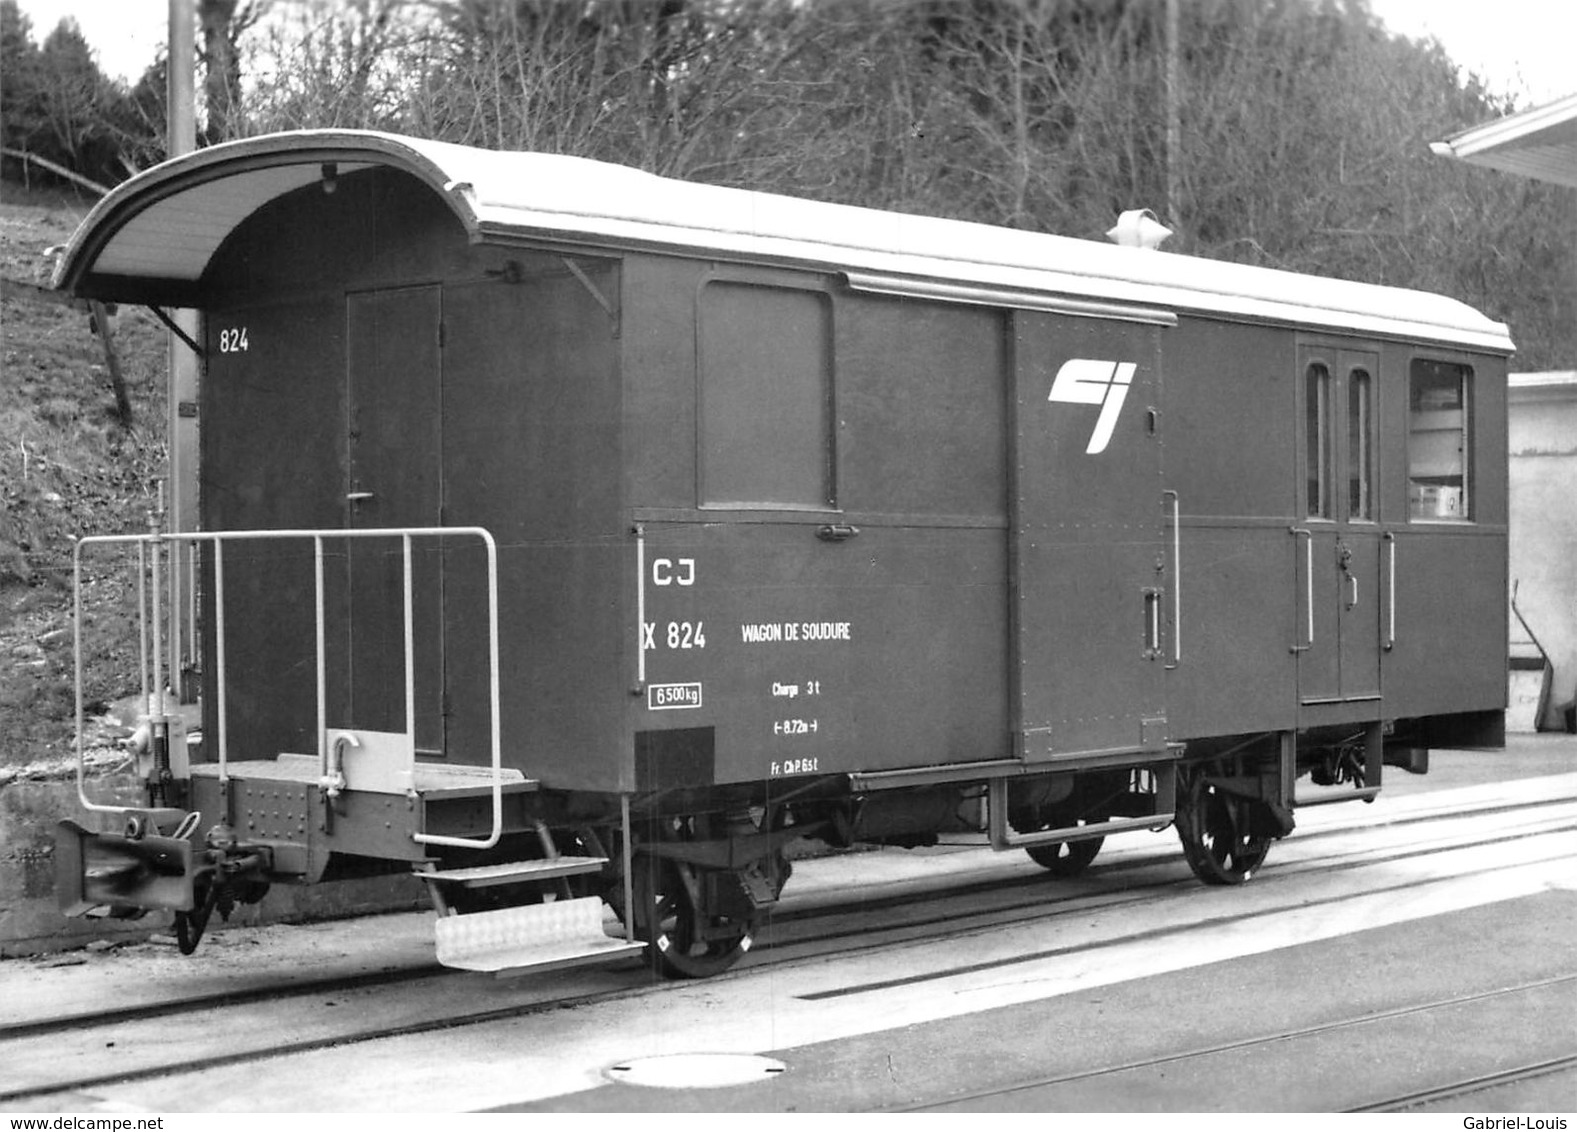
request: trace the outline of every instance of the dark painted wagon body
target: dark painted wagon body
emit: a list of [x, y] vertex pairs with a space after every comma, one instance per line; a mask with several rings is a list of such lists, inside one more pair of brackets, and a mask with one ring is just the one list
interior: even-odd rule
[[677, 974], [703, 974], [733, 962], [785, 880], [791, 838], [921, 844], [950, 829], [982, 829], [1064, 873], [1086, 864], [1105, 833], [1177, 823], [1191, 863], [1206, 881], [1243, 880], [1309, 800], [1373, 797], [1386, 759], [1419, 767], [1428, 746], [1498, 745], [1505, 697], [1505, 329], [1451, 300], [1139, 250], [693, 185], [572, 158], [494, 153], [374, 134], [308, 131], [218, 146], [143, 174], [107, 197], [71, 242], [56, 283], [82, 296], [202, 312], [201, 532], [143, 538], [143, 544], [199, 548], [203, 741], [187, 758], [169, 721], [154, 712], [153, 794], [133, 837], [73, 833], [66, 884], [73, 903], [172, 907], [192, 943], [210, 907], [259, 895], [269, 883], [416, 866], [450, 922], [498, 920], [520, 945], [498, 958], [458, 927], [446, 957], [481, 967], [554, 960], [576, 949], [538, 922], [574, 905], [601, 951], [600, 898]]

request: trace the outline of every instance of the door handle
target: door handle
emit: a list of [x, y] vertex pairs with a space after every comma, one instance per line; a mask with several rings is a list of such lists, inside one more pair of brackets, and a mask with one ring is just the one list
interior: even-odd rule
[[1154, 659], [1162, 655], [1161, 638], [1161, 614], [1162, 592], [1154, 588], [1146, 588], [1143, 592], [1145, 611], [1145, 647], [1142, 653], [1146, 659]]
[[860, 534], [858, 527], [848, 524], [826, 524], [818, 527], [816, 533], [817, 537], [823, 541], [834, 542], [846, 541]]
[[1347, 606], [1349, 610], [1355, 608], [1358, 603], [1358, 580], [1356, 575], [1349, 573], [1348, 580], [1350, 588]]
[[353, 504], [373, 499], [376, 493], [369, 491], [353, 491], [346, 493], [345, 498], [347, 501]]

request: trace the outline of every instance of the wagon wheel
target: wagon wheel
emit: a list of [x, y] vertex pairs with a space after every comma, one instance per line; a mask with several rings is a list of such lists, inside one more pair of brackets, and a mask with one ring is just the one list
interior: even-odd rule
[[665, 858], [646, 856], [637, 861], [634, 877], [638, 932], [648, 943], [648, 958], [656, 972], [670, 978], [706, 978], [726, 971], [748, 951], [758, 924], [755, 914], [744, 918], [715, 912], [707, 907], [705, 881], [693, 866]]
[[1026, 847], [1027, 854], [1054, 877], [1061, 879], [1072, 878], [1082, 873], [1096, 857], [1104, 842], [1104, 836], [1073, 841], [1048, 843]]
[[[1072, 878], [1084, 872], [1096, 857], [1104, 842], [1104, 836], [1063, 842], [1049, 842], [1025, 847], [1027, 855], [1054, 877], [1061, 879]], [[1030, 820], [1027, 815], [1022, 820], [1028, 820], [1028, 827], [1018, 826], [1021, 832], [1035, 832], [1103, 821], [1105, 817], [1091, 816], [1071, 820], [1066, 813], [1055, 817], [1050, 810], [1040, 810]]]
[[1209, 783], [1203, 767], [1190, 776], [1176, 813], [1176, 827], [1190, 868], [1203, 883], [1215, 885], [1234, 885], [1246, 882], [1266, 857], [1272, 838], [1253, 832], [1251, 808], [1262, 803], [1232, 795]]

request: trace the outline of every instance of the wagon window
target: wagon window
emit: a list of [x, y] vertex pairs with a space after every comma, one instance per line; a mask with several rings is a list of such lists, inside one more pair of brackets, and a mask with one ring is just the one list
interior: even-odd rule
[[1373, 518], [1372, 380], [1368, 370], [1357, 368], [1349, 372], [1347, 399], [1348, 421], [1348, 515], [1350, 519], [1368, 520]]
[[1304, 396], [1306, 514], [1311, 518], [1331, 518], [1331, 474], [1332, 454], [1330, 416], [1330, 372], [1323, 363], [1313, 363], [1306, 369]]
[[1408, 461], [1410, 518], [1429, 520], [1464, 520], [1471, 516], [1469, 493], [1469, 458], [1472, 424], [1471, 401], [1472, 372], [1469, 366], [1416, 358], [1411, 365]]
[[700, 497], [703, 505], [826, 509], [832, 505], [830, 314], [827, 297], [820, 292], [715, 282], [702, 290], [699, 351]]

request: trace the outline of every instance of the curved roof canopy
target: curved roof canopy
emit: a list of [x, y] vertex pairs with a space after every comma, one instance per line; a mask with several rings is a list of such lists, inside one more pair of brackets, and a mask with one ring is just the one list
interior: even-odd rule
[[329, 176], [384, 165], [417, 178], [445, 200], [473, 242], [553, 241], [607, 248], [647, 248], [718, 258], [801, 265], [839, 272], [866, 289], [1031, 308], [1060, 298], [1161, 311], [1200, 310], [1236, 318], [1431, 340], [1502, 352], [1513, 349], [1505, 327], [1463, 304], [1441, 296], [964, 222], [902, 214], [667, 179], [626, 167], [566, 156], [493, 151], [372, 132], [327, 130], [266, 135], [204, 149], [155, 167], [122, 184], [96, 206], [73, 236], [55, 272], [55, 287], [94, 298], [202, 307], [202, 274], [228, 235], [250, 215], [276, 197]]

